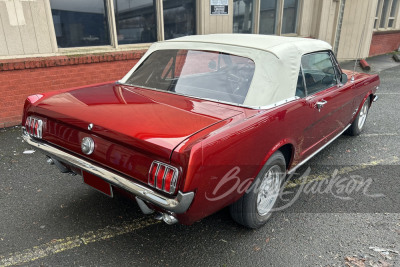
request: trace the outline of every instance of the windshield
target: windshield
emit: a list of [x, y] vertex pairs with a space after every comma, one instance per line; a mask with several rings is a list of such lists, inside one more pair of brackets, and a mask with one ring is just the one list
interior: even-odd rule
[[162, 90], [190, 96], [215, 100], [238, 104], [243, 104], [253, 77], [255, 66], [254, 62], [247, 58], [219, 52], [191, 50], [159, 50], [152, 53], [132, 74], [127, 81], [127, 84], [140, 87]]

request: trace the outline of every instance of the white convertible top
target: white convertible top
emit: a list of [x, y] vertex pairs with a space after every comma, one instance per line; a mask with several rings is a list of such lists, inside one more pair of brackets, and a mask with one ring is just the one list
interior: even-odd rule
[[255, 64], [255, 68], [254, 77], [243, 105], [256, 108], [272, 105], [293, 98], [295, 93], [302, 55], [316, 51], [330, 50], [331, 46], [324, 41], [306, 38], [288, 37], [266, 35], [244, 34], [213, 34], [209, 35], [197, 35], [182, 37], [166, 41], [158, 42], [153, 44], [142, 58], [135, 66], [121, 81], [123, 83], [129, 78], [134, 71], [143, 61], [146, 57], [156, 50], [173, 49], [184, 49], [214, 51], [218, 51], [245, 57], [252, 59]]
[[309, 38], [287, 37], [268, 35], [244, 34], [212, 34], [208, 35], [195, 35], [182, 37], [165, 41], [168, 42], [193, 42], [217, 44], [240, 46], [242, 47], [258, 49], [272, 53], [279, 58], [284, 58], [289, 49], [295, 48], [301, 54], [305, 54], [314, 51], [331, 49], [331, 46], [327, 43], [323, 41]]

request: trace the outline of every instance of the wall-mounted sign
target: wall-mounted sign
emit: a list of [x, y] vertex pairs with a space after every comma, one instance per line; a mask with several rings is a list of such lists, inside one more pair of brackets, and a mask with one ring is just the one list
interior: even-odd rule
[[210, 14], [213, 15], [228, 15], [229, 13], [228, 8], [229, 4], [229, 0], [210, 0]]

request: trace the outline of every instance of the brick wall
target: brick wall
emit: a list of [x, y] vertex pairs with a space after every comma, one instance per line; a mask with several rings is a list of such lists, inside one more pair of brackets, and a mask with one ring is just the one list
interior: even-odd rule
[[400, 31], [397, 31], [393, 32], [375, 32], [373, 35], [370, 48], [369, 56], [373, 56], [388, 53], [398, 49], [400, 45]]
[[22, 111], [24, 102], [27, 96], [38, 93], [68, 88], [109, 81], [114, 81], [123, 77], [146, 52], [142, 50], [133, 52], [117, 52], [104, 54], [77, 56], [72, 57], [64, 56], [41, 58], [31, 58], [7, 60], [0, 60], [0, 128], [17, 125], [21, 123]]

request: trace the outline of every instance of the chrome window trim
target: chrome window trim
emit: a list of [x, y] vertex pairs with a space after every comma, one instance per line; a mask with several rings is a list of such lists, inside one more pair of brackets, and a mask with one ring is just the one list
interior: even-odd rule
[[[337, 71], [334, 63], [332, 59], [332, 54], [334, 53], [330, 50], [323, 50], [321, 51], [317, 51], [305, 54], [302, 55], [302, 59], [301, 60], [303, 59], [303, 56], [315, 54], [322, 53], [328, 53], [328, 55], [330, 59], [332, 66], [333, 67], [335, 72], [335, 77], [336, 75], [336, 71]], [[314, 94], [308, 95], [308, 92], [306, 96], [306, 97], [311, 96], [312, 96], [318, 93], [326, 90], [335, 86], [339, 86], [340, 82], [339, 84], [337, 80], [336, 83], [336, 84], [330, 87], [326, 88], [323, 89], [313, 93]], [[305, 78], [303, 68], [302, 70], [303, 74], [303, 79], [304, 77]], [[301, 69], [302, 67], [302, 63], [300, 63], [301, 65]], [[304, 82], [305, 82], [305, 80], [304, 78]]]
[[337, 80], [336, 86], [340, 87], [341, 85], [342, 87], [341, 78], [342, 71], [332, 51], [329, 52], [331, 60], [334, 70], [336, 74], [336, 82]]
[[300, 64], [300, 69], [302, 74], [303, 84], [305, 91], [305, 96], [304, 98], [308, 96], [308, 92], [306, 84], [304, 72], [303, 67], [301, 61]]
[[99, 177], [112, 185], [123, 189], [161, 208], [178, 214], [186, 212], [194, 198], [194, 192], [184, 192], [178, 191], [177, 196], [175, 197], [167, 197], [139, 183], [129, 180], [121, 175], [110, 171], [100, 166], [66, 152], [42, 141], [34, 139], [25, 132], [25, 127], [22, 127], [22, 136], [25, 142], [49, 156], [73, 166], [88, 172]]
[[[187, 97], [197, 99], [210, 101], [218, 103], [227, 104], [233, 106], [241, 107], [256, 110], [273, 108], [287, 103], [296, 100], [300, 98], [300, 97], [295, 96], [287, 99], [282, 100], [274, 104], [263, 106], [251, 106], [229, 102], [214, 99], [197, 97], [180, 93], [173, 92], [171, 91], [167, 91], [154, 88], [146, 87], [142, 86], [138, 86], [130, 84], [126, 84], [119, 81], [115, 83], [119, 85], [135, 87], [148, 90], [152, 90], [160, 92], [173, 94]], [[123, 89], [128, 91], [133, 92], [132, 90], [125, 87], [123, 87]]]

